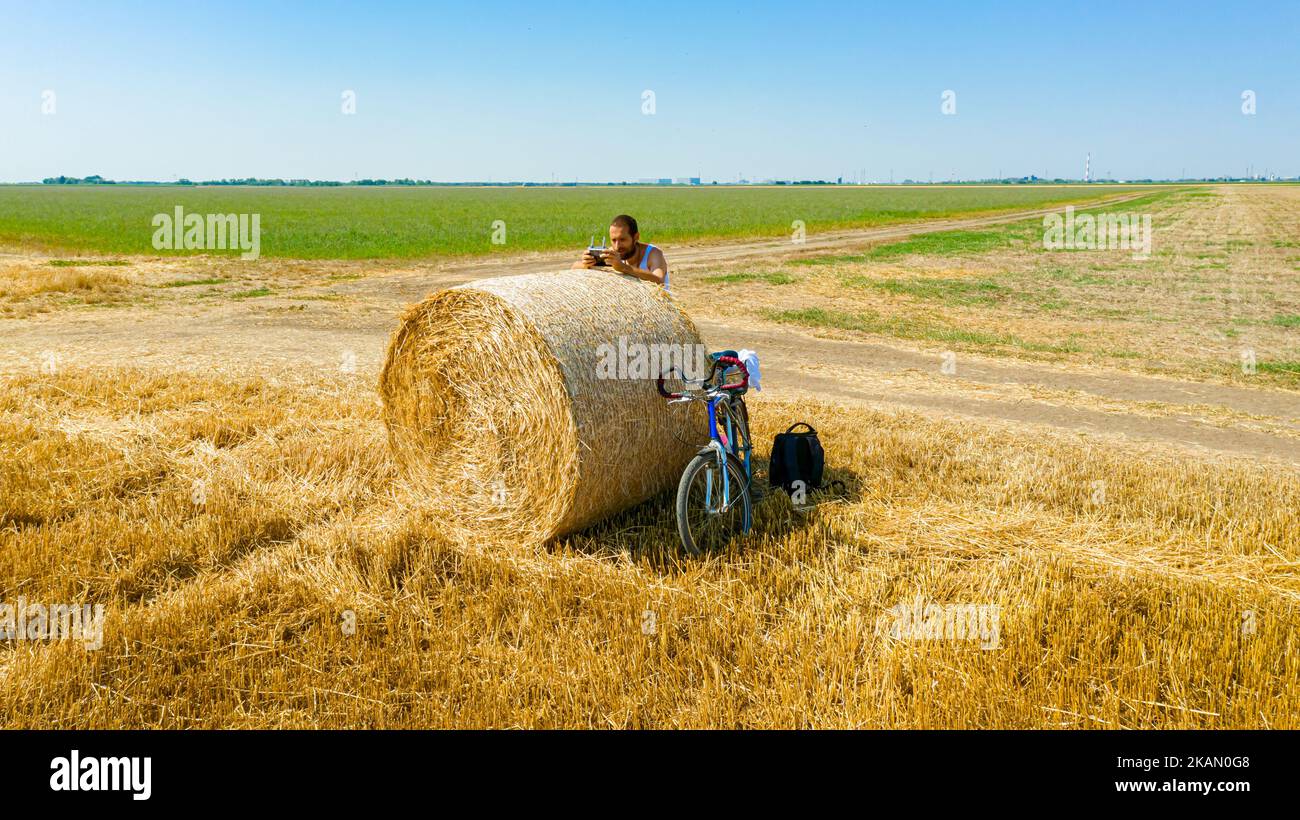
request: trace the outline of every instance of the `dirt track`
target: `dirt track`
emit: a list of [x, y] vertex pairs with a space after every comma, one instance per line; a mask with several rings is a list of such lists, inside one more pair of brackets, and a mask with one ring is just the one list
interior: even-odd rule
[[[955, 375], [943, 376], [935, 354], [891, 343], [822, 338], [782, 326], [705, 317], [698, 321], [710, 345], [755, 348], [762, 356], [768, 395], [809, 395], [836, 401], [903, 406], [925, 411], [1076, 430], [1089, 436], [1111, 436], [1300, 464], [1300, 395], [1286, 391], [1256, 389], [962, 355]], [[178, 294], [163, 304], [68, 310], [0, 321], [5, 328], [0, 348], [0, 371], [32, 370], [52, 352], [58, 362], [77, 365], [126, 364], [165, 368], [200, 367], [232, 372], [270, 372], [322, 368], [337, 372], [342, 361], [355, 359], [358, 378], [371, 378], [377, 371], [399, 309], [435, 289], [483, 277], [532, 272], [566, 266], [572, 255], [536, 254], [508, 260], [466, 263], [379, 265], [368, 263], [257, 263], [272, 274], [315, 275], [315, 281], [293, 291], [257, 299], [200, 301]], [[738, 260], [784, 258], [847, 250], [919, 233], [983, 227], [1041, 216], [1048, 208], [990, 217], [954, 219], [810, 236], [803, 245], [780, 239], [674, 247], [669, 249], [675, 275], [684, 280], [695, 272]], [[213, 260], [136, 260], [126, 271], [146, 281], [209, 270]], [[361, 277], [320, 281], [320, 270]], [[0, 256], [0, 264], [16, 264], [31, 258]]]

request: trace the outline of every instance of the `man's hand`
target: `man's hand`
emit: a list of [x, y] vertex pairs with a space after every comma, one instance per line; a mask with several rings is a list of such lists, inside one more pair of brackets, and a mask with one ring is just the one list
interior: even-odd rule
[[617, 251], [613, 249], [604, 251], [603, 258], [606, 265], [616, 272], [626, 274], [631, 274], [633, 270], [632, 266], [625, 262]]
[[591, 251], [587, 249], [584, 253], [580, 261], [581, 267], [589, 269], [595, 267], [599, 261], [595, 254]]

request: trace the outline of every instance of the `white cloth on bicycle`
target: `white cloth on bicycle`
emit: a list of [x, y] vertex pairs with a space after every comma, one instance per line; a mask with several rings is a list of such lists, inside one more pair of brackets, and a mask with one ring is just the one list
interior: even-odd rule
[[749, 349], [742, 349], [737, 351], [737, 357], [744, 363], [749, 375], [749, 386], [755, 390], [761, 390], [760, 381], [761, 374], [760, 374], [758, 354], [754, 351]]

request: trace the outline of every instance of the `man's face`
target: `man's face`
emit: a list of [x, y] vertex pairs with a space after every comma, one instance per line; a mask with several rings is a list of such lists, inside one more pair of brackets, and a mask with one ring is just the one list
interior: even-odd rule
[[609, 229], [610, 246], [617, 251], [622, 259], [629, 259], [635, 251], [638, 235], [629, 233], [623, 225], [611, 225]]

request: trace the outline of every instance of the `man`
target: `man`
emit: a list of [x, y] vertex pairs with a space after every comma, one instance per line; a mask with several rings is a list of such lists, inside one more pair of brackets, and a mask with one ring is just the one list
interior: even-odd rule
[[584, 252], [583, 257], [572, 266], [576, 269], [600, 267], [601, 262], [611, 270], [621, 274], [631, 275], [645, 281], [669, 288], [669, 271], [663, 252], [654, 246], [640, 242], [637, 221], [629, 215], [621, 214], [612, 219], [609, 228], [610, 247], [603, 252], [600, 259], [590, 250]]

